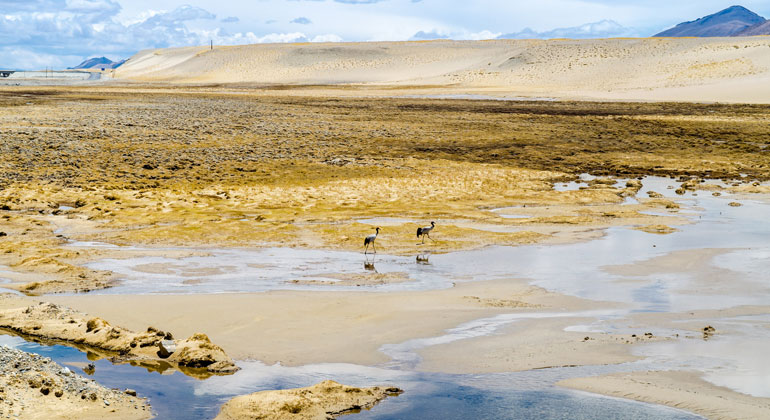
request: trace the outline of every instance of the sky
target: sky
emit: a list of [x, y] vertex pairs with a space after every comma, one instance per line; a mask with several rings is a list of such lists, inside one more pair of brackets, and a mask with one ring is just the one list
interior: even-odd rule
[[[0, 0], [0, 69], [23, 69], [64, 68], [74, 66], [87, 58], [105, 56], [113, 60], [128, 58], [142, 49], [200, 45], [208, 44], [229, 45], [274, 42], [316, 42], [393, 41], [446, 38], [459, 39], [490, 39], [504, 36], [520, 38], [649, 36], [684, 21], [693, 20], [733, 5], [738, 1], [708, 0], [691, 1], [671, 0], [309, 0]], [[770, 0], [741, 0], [740, 4], [765, 17], [770, 17]]]

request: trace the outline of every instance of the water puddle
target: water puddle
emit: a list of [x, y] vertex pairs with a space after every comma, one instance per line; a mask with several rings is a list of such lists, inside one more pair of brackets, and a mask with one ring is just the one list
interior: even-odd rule
[[555, 381], [570, 377], [585, 376], [589, 371], [599, 374], [607, 372], [607, 367], [576, 369], [553, 369], [551, 373], [542, 371], [505, 374], [471, 375], [453, 375], [415, 372], [344, 364], [321, 364], [296, 367], [268, 366], [259, 362], [243, 361], [238, 363], [242, 370], [233, 375], [197, 380], [178, 373], [162, 375], [129, 365], [113, 365], [106, 360], [90, 361], [83, 352], [64, 346], [46, 346], [25, 341], [18, 337], [0, 336], [0, 344], [43, 355], [82, 374], [78, 366], [93, 362], [95, 368], [92, 379], [107, 387], [135, 389], [141, 397], [148, 397], [158, 419], [203, 420], [215, 417], [221, 405], [234, 396], [265, 390], [305, 387], [329, 379], [354, 386], [397, 385], [406, 391], [402, 396], [387, 399], [372, 409], [348, 417], [362, 419], [456, 419], [479, 418], [514, 419], [603, 419], [607, 418], [692, 420], [702, 418], [679, 410], [554, 388]]
[[[189, 293], [216, 293], [261, 292], [271, 290], [333, 290], [337, 291], [372, 290], [381, 291], [441, 289], [451, 287], [453, 282], [432, 264], [421, 264], [417, 257], [393, 256], [380, 254], [364, 256], [360, 253], [279, 248], [269, 248], [256, 250], [200, 250], [202, 255], [183, 258], [162, 257], [158, 256], [103, 260], [88, 264], [88, 267], [99, 270], [112, 270], [124, 280], [119, 286], [92, 293], [106, 294]], [[356, 286], [334, 285], [340, 275], [367, 275], [371, 273], [408, 275], [408, 281], [370, 286]], [[323, 286], [315, 285], [311, 281], [325, 282]]]

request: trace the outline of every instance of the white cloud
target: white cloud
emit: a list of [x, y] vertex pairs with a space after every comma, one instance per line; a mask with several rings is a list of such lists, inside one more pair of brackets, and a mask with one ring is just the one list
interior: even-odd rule
[[307, 38], [305, 34], [300, 32], [295, 32], [291, 33], [274, 33], [255, 38], [255, 43], [276, 43], [299, 42], [306, 42]]
[[325, 34], [323, 35], [318, 35], [312, 38], [310, 42], [342, 42], [343, 38], [335, 34]]
[[494, 39], [501, 35], [500, 33], [494, 33], [488, 30], [484, 30], [479, 32], [473, 33], [469, 33], [462, 35], [456, 39], [473, 40], [481, 40]]
[[305, 17], [298, 17], [294, 19], [289, 22], [292, 23], [306, 25], [310, 24], [313, 22], [311, 20]]
[[435, 30], [423, 31], [419, 31], [412, 36], [409, 40], [433, 40], [442, 39], [465, 40], [485, 40], [498, 38], [501, 34], [485, 30], [477, 32], [461, 31], [455, 32], [451, 32], [441, 29], [433, 29]]
[[[22, 70], [29, 69], [43, 69], [47, 67], [51, 67], [59, 69], [71, 66], [73, 62], [78, 63], [81, 57], [77, 55], [65, 55], [41, 53], [12, 47], [0, 47], [0, 57], [3, 57], [2, 67], [5, 69], [18, 69]], [[114, 60], [118, 57], [112, 57]]]
[[[113, 0], [75, 0], [57, 1], [44, 0], [25, 3], [16, 7], [8, 7], [14, 12], [0, 16], [0, 42], [3, 46], [1, 63], [4, 68], [38, 69], [49, 66], [62, 67], [73, 66], [91, 55], [109, 55], [115, 58], [125, 58], [144, 48], [178, 46], [202, 44], [215, 37], [220, 41], [241, 42], [258, 40], [260, 37], [240, 34], [233, 36], [219, 36], [218, 31], [192, 30], [187, 26], [188, 22], [214, 20], [217, 16], [204, 9], [185, 4], [170, 11], [147, 11], [140, 19], [120, 23], [114, 18], [121, 10], [120, 5]], [[44, 12], [27, 7], [29, 3], [47, 7]], [[8, 0], [0, 4], [9, 5]]]

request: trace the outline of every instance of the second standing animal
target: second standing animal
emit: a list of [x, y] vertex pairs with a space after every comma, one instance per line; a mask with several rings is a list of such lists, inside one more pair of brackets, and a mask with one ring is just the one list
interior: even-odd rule
[[430, 236], [430, 232], [434, 229], [435, 225], [435, 222], [431, 221], [431, 226], [423, 227], [418, 227], [417, 232], [417, 236], [418, 240], [421, 236], [422, 238], [422, 243], [424, 243], [424, 240], [426, 236], [430, 239], [435, 242]]

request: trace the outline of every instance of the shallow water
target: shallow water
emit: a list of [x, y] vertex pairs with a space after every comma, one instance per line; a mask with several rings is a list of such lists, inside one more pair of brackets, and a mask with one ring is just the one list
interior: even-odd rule
[[[664, 408], [599, 397], [553, 388], [553, 383], [561, 379], [640, 369], [700, 369], [708, 381], [761, 397], [770, 386], [770, 371], [762, 368], [761, 351], [734, 351], [735, 345], [762, 350], [770, 346], [770, 331], [765, 320], [720, 320], [741, 333], [725, 342], [684, 340], [640, 346], [639, 354], [648, 357], [643, 363], [597, 367], [565, 368], [495, 375], [454, 375], [414, 373], [419, 360], [417, 351], [428, 346], [492, 334], [507, 325], [528, 317], [582, 316], [596, 319], [592, 324], [571, 326], [567, 330], [623, 333], [631, 330], [625, 318], [631, 312], [677, 312], [701, 309], [719, 309], [743, 305], [766, 305], [770, 300], [770, 205], [761, 201], [741, 200], [743, 207], [729, 207], [734, 198], [714, 197], [708, 192], [675, 194], [676, 181], [666, 178], [644, 178], [640, 198], [651, 190], [679, 200], [683, 208], [677, 212], [662, 211], [656, 213], [686, 217], [694, 223], [678, 227], [681, 231], [670, 235], [656, 235], [621, 227], [607, 229], [602, 238], [583, 243], [486, 248], [479, 250], [430, 256], [430, 244], [420, 256], [365, 256], [360, 253], [276, 248], [253, 250], [223, 249], [195, 250], [199, 255], [185, 258], [137, 257], [96, 261], [88, 266], [95, 269], [112, 270], [125, 279], [121, 286], [94, 293], [125, 294], [164, 293], [221, 293], [254, 292], [279, 289], [302, 290], [364, 290], [381, 292], [448, 288], [457, 282], [521, 278], [552, 291], [585, 298], [626, 303], [628, 309], [575, 314], [566, 313], [501, 315], [465, 323], [440, 335], [385, 345], [380, 349], [394, 360], [377, 368], [347, 365], [317, 365], [294, 368], [263, 365], [257, 362], [239, 362], [244, 370], [230, 377], [216, 377], [202, 382], [177, 374], [165, 377], [128, 366], [109, 367], [109, 362], [99, 362], [104, 376], [96, 379], [135, 389], [154, 398], [153, 405], [165, 413], [187, 413], [187, 418], [207, 418], [202, 414], [190, 414], [191, 406], [208, 416], [229, 396], [265, 389], [305, 386], [330, 378], [355, 385], [393, 383], [408, 390], [403, 396], [388, 400], [370, 412], [357, 415], [361, 418], [684, 418], [695, 417]], [[724, 249], [706, 264], [733, 274], [752, 287], [721, 287], [717, 293], [701, 293], [701, 289], [714, 287], [684, 270], [635, 276], [614, 274], [605, 267], [634, 264], [682, 250]], [[292, 284], [292, 280], [333, 280], [335, 274], [368, 273], [372, 263], [379, 273], [407, 273], [411, 282], [373, 286], [313, 286]], [[112, 246], [95, 243], [73, 243], [73, 247]], [[653, 330], [654, 335], [674, 335], [676, 330]], [[389, 220], [375, 219], [360, 222], [385, 224]]]
[[[381, 368], [341, 364], [323, 364], [298, 367], [267, 366], [259, 362], [239, 362], [242, 370], [234, 375], [198, 380], [180, 374], [162, 375], [129, 365], [114, 365], [105, 360], [92, 362], [80, 351], [64, 346], [47, 346], [26, 342], [22, 338], [0, 335], [0, 344], [47, 356], [82, 373], [71, 364], [94, 363], [96, 368], [92, 378], [106, 387], [135, 389], [141, 397], [148, 397], [158, 419], [179, 420], [213, 419], [222, 404], [234, 396], [265, 390], [305, 387], [329, 379], [354, 386], [388, 385], [395, 384], [406, 391], [402, 396], [389, 398], [372, 409], [346, 418], [372, 419], [460, 419], [477, 418], [514, 419], [675, 419], [688, 420], [701, 418], [678, 410], [554, 388], [553, 383], [566, 377], [585, 376], [590, 367], [563, 373], [556, 369], [541, 375], [528, 372], [510, 374], [464, 375], [429, 374]], [[607, 368], [597, 367], [594, 371], [598, 373]]]
[[[667, 178], [644, 178], [640, 196], [651, 190], [679, 200], [684, 208], [675, 212], [662, 211], [661, 215], [675, 214], [690, 219], [693, 223], [679, 227], [680, 232], [667, 235], [655, 235], [623, 227], [610, 228], [602, 238], [582, 243], [512, 247], [489, 247], [481, 250], [429, 256], [429, 244], [422, 258], [382, 255], [366, 257], [358, 253], [285, 249], [248, 250], [210, 250], [210, 256], [179, 259], [139, 258], [100, 261], [92, 264], [93, 268], [114, 270], [125, 277], [124, 285], [97, 293], [211, 293], [261, 291], [274, 289], [391, 291], [447, 288], [457, 282], [522, 278], [549, 290], [584, 298], [629, 304], [628, 312], [679, 312], [703, 309], [720, 309], [743, 305], [766, 305], [770, 300], [770, 223], [770, 205], [763, 201], [741, 200], [742, 208], [727, 205], [734, 198], [714, 197], [708, 193], [677, 195], [673, 190], [679, 183]], [[741, 280], [743, 287], [730, 287], [729, 283], [709, 283], [686, 272], [663, 272], [638, 276], [611, 274], [604, 267], [634, 264], [679, 251], [713, 248], [724, 250], [706, 263]], [[737, 389], [747, 389], [741, 381], [770, 385], [770, 372], [756, 368], [753, 376], [737, 370], [733, 366], [756, 366], [757, 362], [750, 354], [724, 351], [709, 359], [699, 359], [689, 367], [700, 367], [712, 382]], [[475, 327], [462, 326], [439, 337], [430, 337], [384, 347], [383, 351], [395, 357], [394, 365], [416, 364], [414, 350], [418, 347], [466, 338], [462, 335], [470, 331], [472, 337], [491, 333], [516, 319], [503, 317], [498, 319], [477, 320]], [[407, 273], [412, 281], [404, 283], [363, 287], [293, 285], [289, 282], [294, 279], [329, 279], [333, 273], [364, 273], [371, 261], [380, 273], [394, 272]], [[624, 332], [625, 323], [598, 319], [595, 325], [574, 326], [600, 332]], [[139, 268], [153, 263], [165, 265], [168, 269], [164, 274], [148, 273]], [[218, 269], [217, 273], [200, 278], [192, 275], [204, 267]], [[653, 331], [657, 335], [673, 335], [679, 331]], [[757, 336], [763, 339], [770, 337], [770, 331], [764, 330]], [[663, 345], [656, 354], [663, 355], [670, 350]], [[624, 319], [623, 312], [613, 318]], [[672, 348], [674, 354], [685, 354]]]
[[[770, 271], [770, 262], [765, 256], [770, 254], [770, 205], [759, 201], [742, 200], [743, 207], [728, 207], [731, 199], [703, 194], [698, 196], [688, 193], [680, 199], [685, 208], [675, 213], [661, 212], [662, 215], [674, 214], [687, 217], [695, 223], [679, 227], [680, 233], [657, 235], [622, 227], [609, 228], [601, 239], [562, 245], [540, 245], [513, 247], [490, 247], [479, 250], [430, 256], [427, 262], [412, 256], [395, 256], [383, 254], [366, 256], [356, 252], [275, 248], [251, 250], [243, 249], [202, 249], [207, 255], [183, 258], [141, 257], [102, 260], [88, 264], [90, 268], [114, 271], [124, 279], [120, 286], [93, 293], [114, 294], [258, 292], [279, 289], [299, 290], [378, 291], [422, 290], [448, 288], [457, 282], [522, 278], [550, 290], [584, 298], [628, 303], [639, 311], [680, 311], [705, 308], [714, 309], [770, 302], [770, 287], [744, 294], [737, 290], [711, 297], [691, 292], [698, 282], [681, 273], [629, 277], [609, 274], [602, 267], [637, 263], [677, 251], [713, 248], [732, 249], [715, 258], [712, 264], [721, 268], [740, 272], [745, 281], [768, 286], [768, 279], [762, 274]], [[370, 274], [372, 265], [378, 273], [406, 273], [412, 281], [372, 286], [295, 285], [292, 280], [321, 280], [333, 282], [337, 274]], [[676, 183], [668, 178], [646, 178], [640, 195], [653, 190], [672, 197], [677, 195], [667, 187]], [[430, 254], [430, 244], [425, 244], [425, 253]], [[74, 246], [91, 246], [95, 244], [74, 244]]]

